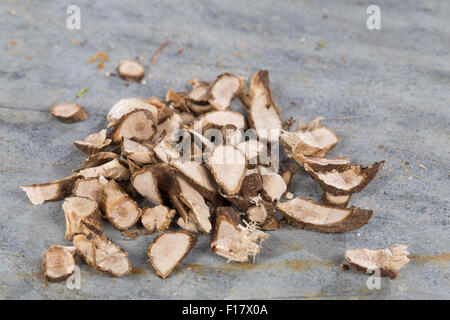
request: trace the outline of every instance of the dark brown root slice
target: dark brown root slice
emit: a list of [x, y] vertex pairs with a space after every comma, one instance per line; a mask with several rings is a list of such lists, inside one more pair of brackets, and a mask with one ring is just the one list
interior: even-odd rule
[[169, 275], [184, 258], [195, 245], [197, 240], [197, 236], [185, 231], [166, 231], [158, 236], [150, 245], [148, 249], [148, 259], [157, 275], [164, 279], [168, 277]]
[[252, 76], [250, 90], [250, 103], [248, 113], [250, 126], [255, 129], [257, 134], [260, 139], [273, 143], [278, 141], [280, 133], [283, 128], [279, 110], [272, 96], [269, 80], [268, 72], [264, 70], [260, 70]]
[[290, 154], [297, 162], [303, 166], [307, 163], [314, 171], [330, 171], [343, 168], [349, 165], [350, 161], [347, 157], [339, 157], [331, 159], [305, 156], [301, 154]]
[[134, 81], [138, 81], [142, 80], [145, 76], [145, 69], [142, 65], [135, 61], [131, 60], [121, 60], [119, 65], [118, 70], [120, 77], [124, 80]]
[[216, 80], [210, 84], [207, 93], [208, 100], [211, 105], [218, 111], [222, 111], [226, 110], [231, 107], [232, 100], [238, 93], [241, 89], [243, 85], [243, 81], [238, 77], [232, 74], [226, 73], [218, 76]]
[[239, 130], [246, 130], [246, 121], [245, 117], [241, 114], [237, 112], [226, 110], [228, 111], [214, 111], [204, 114], [196, 119], [193, 123], [193, 129], [197, 131], [202, 133], [211, 128], [220, 128], [224, 127], [228, 125], [233, 125]]
[[284, 180], [278, 173], [270, 171], [264, 167], [260, 166], [259, 169], [262, 177], [263, 185], [263, 190], [262, 195], [268, 202], [278, 201], [285, 192], [287, 190], [287, 186]]
[[128, 159], [131, 160], [139, 166], [152, 163], [158, 163], [157, 159], [153, 151], [141, 144], [131, 140], [124, 138], [121, 145], [121, 154]]
[[117, 230], [126, 230], [132, 227], [139, 219], [141, 215], [141, 210], [137, 205], [120, 187], [114, 180], [109, 180], [109, 181], [102, 176], [100, 176], [99, 181], [102, 187], [103, 192], [103, 196], [101, 204], [102, 206], [102, 210], [106, 217]]
[[62, 179], [40, 184], [37, 184], [21, 186], [21, 188], [27, 195], [29, 199], [34, 205], [38, 205], [42, 204], [46, 201], [59, 200], [63, 198], [70, 193], [77, 178], [77, 175], [73, 175]]
[[215, 253], [226, 258], [230, 261], [247, 262], [251, 255], [254, 259], [261, 249], [262, 243], [269, 235], [261, 231], [252, 223], [245, 226], [241, 225], [239, 217], [232, 207], [218, 207], [216, 210], [216, 221], [213, 234], [212, 235], [210, 246]]
[[373, 180], [380, 168], [384, 163], [384, 161], [376, 162], [368, 167], [363, 167], [360, 165], [356, 165], [344, 167], [338, 170], [333, 170], [328, 172], [324, 171], [315, 171], [307, 164], [304, 165], [305, 169], [316, 182], [320, 185], [322, 189], [335, 195], [346, 195], [356, 193], [362, 190]]
[[289, 186], [291, 180], [293, 175], [294, 175], [298, 172], [299, 168], [295, 163], [289, 162], [284, 169], [281, 174], [281, 176], [286, 185]]
[[186, 99], [187, 97], [185, 93], [178, 93], [174, 91], [171, 89], [169, 89], [166, 95], [165, 101], [169, 103], [174, 107], [180, 110], [180, 112], [190, 112]]
[[158, 108], [154, 105], [144, 100], [136, 98], [128, 98], [126, 99], [122, 99], [117, 102], [109, 111], [107, 116], [107, 120], [113, 122], [113, 123], [121, 118], [125, 115], [136, 110], [147, 110], [153, 115], [154, 119], [158, 119], [158, 112], [159, 114]]
[[268, 202], [262, 201], [260, 205], [250, 207], [246, 212], [248, 219], [253, 222], [258, 223], [263, 230], [275, 230], [279, 228], [279, 224], [278, 220], [276, 216], [276, 208], [272, 203]]
[[321, 200], [325, 205], [338, 207], [345, 208], [350, 200], [351, 196], [351, 194], [347, 195], [344, 195], [336, 196], [331, 193], [327, 192], [324, 192], [321, 198]]
[[85, 224], [87, 224], [99, 230], [102, 226], [101, 215], [98, 205], [96, 201], [88, 198], [82, 197], [67, 197], [62, 206], [65, 215], [66, 221], [66, 228], [65, 239], [71, 240], [75, 234], [81, 233], [85, 234], [88, 230]]
[[78, 179], [75, 183], [72, 192], [75, 196], [88, 198], [94, 200], [99, 204], [100, 204], [103, 194], [102, 188], [97, 178], [89, 178], [85, 179]]
[[244, 198], [249, 198], [257, 196], [259, 193], [263, 188], [263, 181], [260, 172], [256, 169], [250, 169], [248, 170], [247, 170], [246, 174], [242, 182], [240, 193]]
[[131, 180], [132, 184], [136, 191], [144, 197], [153, 203], [157, 205], [162, 204], [163, 202], [161, 195], [158, 188], [158, 182], [157, 177], [154, 172], [150, 167], [145, 167], [132, 173]]
[[120, 181], [129, 179], [130, 175], [129, 169], [122, 165], [118, 160], [115, 159], [96, 167], [90, 167], [79, 171], [79, 174], [85, 178], [95, 178], [101, 176], [112, 179]]
[[141, 221], [144, 227], [148, 230], [154, 232], [158, 231], [159, 232], [163, 231], [168, 228], [176, 212], [176, 211], [172, 209], [162, 205], [156, 205], [158, 206], [145, 208], [144, 207], [142, 216]]
[[88, 117], [88, 113], [82, 107], [77, 104], [68, 102], [66, 102], [53, 105], [50, 109], [50, 113], [56, 118], [62, 122], [67, 123], [73, 123], [78, 122], [84, 120]]
[[280, 136], [283, 145], [287, 154], [293, 156], [302, 155], [314, 157], [324, 157], [330, 149], [331, 150], [340, 141], [333, 131], [323, 126], [318, 126], [291, 132], [284, 131]]
[[378, 269], [380, 272], [379, 276], [387, 276], [391, 279], [395, 279], [400, 275], [398, 271], [407, 263], [410, 261], [408, 257], [409, 253], [406, 245], [396, 244], [391, 248], [375, 250], [363, 249], [348, 250], [345, 255], [347, 262], [358, 270], [367, 273], [376, 273]]
[[89, 266], [110, 276], [115, 277], [121, 277], [131, 272], [131, 265], [128, 257], [128, 253], [116, 245], [104, 236], [92, 233], [88, 236], [83, 234], [74, 235], [73, 243], [76, 248], [77, 252]]
[[110, 144], [112, 140], [110, 139], [106, 139], [106, 135], [107, 133], [105, 128], [98, 133], [95, 133], [88, 136], [82, 141], [74, 141], [74, 145], [81, 151], [86, 154], [91, 155], [99, 152], [106, 148]]
[[277, 207], [283, 214], [288, 221], [297, 226], [304, 229], [327, 233], [339, 233], [357, 229], [367, 224], [372, 216], [373, 211], [353, 207], [347, 208], [340, 208], [332, 207], [316, 203], [310, 200], [299, 197], [283, 203], [277, 203]]
[[44, 259], [44, 272], [45, 278], [49, 281], [53, 282], [57, 282], [62, 281], [66, 279], [75, 272], [76, 263], [75, 258], [75, 247], [67, 247], [54, 245], [46, 251]]
[[112, 135], [114, 143], [121, 142], [122, 138], [134, 139], [138, 141], [143, 141], [150, 140], [154, 136], [156, 132], [157, 120], [153, 117], [152, 113], [147, 110], [139, 109], [138, 109], [126, 114], [116, 122], [112, 130]]
[[245, 175], [247, 164], [247, 160], [241, 152], [232, 146], [225, 145], [221, 145], [212, 150], [209, 159], [209, 166], [213, 176], [220, 187], [228, 194], [234, 194], [238, 193], [241, 187], [242, 181]]

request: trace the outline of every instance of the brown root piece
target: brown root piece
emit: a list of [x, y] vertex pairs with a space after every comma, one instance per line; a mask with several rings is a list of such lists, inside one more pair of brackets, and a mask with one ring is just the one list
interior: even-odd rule
[[128, 257], [128, 253], [120, 248], [108, 239], [102, 234], [91, 233], [90, 235], [79, 234], [74, 237], [73, 243], [76, 248], [77, 252], [89, 266], [110, 276], [115, 277], [121, 277], [131, 272], [131, 265]]
[[246, 174], [242, 182], [242, 185], [240, 190], [240, 194], [245, 198], [247, 198], [256, 197], [263, 188], [263, 181], [260, 172], [256, 169], [249, 169], [251, 170], [247, 170]]
[[154, 105], [144, 100], [136, 98], [129, 98], [125, 99], [120, 99], [109, 111], [107, 115], [107, 120], [113, 122], [113, 123], [121, 118], [125, 115], [133, 111], [138, 110], [147, 110], [153, 115], [154, 119], [158, 119], [158, 115], [159, 113], [158, 108]]
[[190, 111], [194, 113], [196, 115], [200, 115], [205, 114], [213, 110], [213, 109], [212, 105], [208, 104], [201, 104], [190, 101], [187, 101], [186, 103]]
[[86, 154], [91, 155], [99, 152], [106, 148], [113, 141], [110, 139], [106, 139], [106, 129], [102, 129], [99, 133], [95, 133], [88, 136], [82, 141], [74, 141], [74, 145], [81, 151]]
[[99, 181], [102, 187], [103, 193], [103, 198], [101, 203], [103, 212], [114, 227], [120, 231], [129, 229], [138, 221], [141, 215], [141, 209], [137, 206], [136, 202], [129, 197], [127, 193], [124, 192], [114, 180], [109, 180], [109, 181], [102, 176], [100, 176]]
[[293, 175], [294, 175], [298, 172], [299, 168], [295, 163], [289, 162], [284, 169], [281, 174], [281, 176], [286, 185], [289, 186], [291, 180]]
[[152, 143], [156, 143], [162, 141], [160, 140], [164, 139], [171, 141], [174, 141], [176, 137], [175, 136], [179, 129], [181, 128], [182, 124], [182, 120], [181, 116], [175, 113], [173, 115], [168, 118], [162, 123], [159, 124], [155, 135], [152, 139]]
[[209, 166], [213, 176], [218, 184], [228, 194], [234, 194], [238, 193], [241, 187], [242, 181], [245, 175], [247, 164], [247, 160], [243, 154], [240, 151], [233, 147], [228, 145], [220, 145], [211, 152], [209, 159]]
[[42, 204], [46, 201], [59, 200], [63, 198], [70, 193], [73, 187], [74, 183], [77, 178], [76, 174], [62, 179], [40, 184], [37, 184], [21, 186], [21, 188], [27, 195], [29, 199], [34, 205], [38, 205]]
[[351, 196], [351, 194], [347, 195], [344, 195], [336, 196], [331, 193], [327, 192], [324, 192], [321, 198], [321, 200], [325, 205], [338, 207], [345, 208], [350, 200]]
[[283, 214], [288, 221], [297, 226], [304, 229], [327, 233], [339, 233], [357, 229], [367, 224], [372, 216], [373, 211], [353, 207], [347, 208], [340, 208], [332, 207], [316, 203], [310, 200], [299, 197], [283, 203], [277, 203], [277, 207]]
[[50, 113], [56, 118], [62, 122], [67, 123], [73, 123], [78, 122], [84, 120], [88, 117], [88, 113], [82, 107], [77, 104], [68, 102], [66, 102], [53, 105], [50, 109]]
[[166, 231], [158, 236], [150, 245], [148, 249], [148, 259], [157, 275], [164, 279], [168, 277], [169, 275], [195, 245], [197, 240], [197, 236], [185, 231]]
[[72, 192], [75, 196], [81, 197], [85, 197], [96, 201], [96, 202], [100, 204], [103, 194], [102, 188], [98, 180], [98, 178], [89, 178], [85, 179], [78, 179], [75, 183]]
[[283, 127], [280, 112], [273, 98], [270, 87], [268, 72], [264, 70], [260, 70], [252, 76], [250, 90], [250, 103], [248, 113], [250, 126], [255, 129], [257, 134], [260, 139], [273, 143], [278, 141], [280, 133]]
[[66, 221], [66, 228], [65, 239], [71, 240], [75, 234], [86, 233], [87, 229], [86, 224], [87, 224], [99, 230], [102, 226], [101, 215], [97, 202], [88, 198], [82, 197], [67, 197], [62, 206], [65, 215]]
[[175, 160], [179, 158], [180, 156], [179, 152], [175, 150], [172, 146], [169, 141], [168, 141], [164, 139], [163, 140], [154, 146], [153, 150], [157, 158], [162, 162], [168, 164], [171, 160]]
[[141, 219], [143, 226], [148, 230], [153, 232], [157, 231], [159, 232], [163, 231], [168, 228], [176, 212], [176, 211], [167, 207], [162, 205], [159, 205], [154, 207], [150, 207], [143, 209], [143, 213]]
[[322, 189], [335, 195], [347, 195], [359, 192], [367, 186], [369, 182], [373, 180], [380, 168], [384, 164], [384, 160], [380, 162], [376, 162], [368, 167], [363, 167], [360, 165], [356, 165], [344, 167], [338, 170], [333, 170], [328, 172], [324, 171], [315, 171], [307, 164], [304, 165], [305, 169], [316, 182], [320, 185]]
[[204, 114], [196, 119], [193, 123], [193, 129], [201, 133], [205, 132], [207, 129], [214, 128], [220, 128], [224, 127], [228, 125], [233, 125], [236, 129], [241, 130], [246, 130], [246, 121], [245, 117], [241, 114], [237, 112], [227, 110], [225, 111], [214, 111]]
[[86, 159], [84, 164], [80, 168], [75, 171], [79, 171], [78, 172], [83, 169], [95, 167], [102, 165], [113, 160], [116, 160], [123, 164], [127, 164], [126, 163], [122, 157], [116, 153], [112, 152], [100, 152], [90, 156], [90, 157]]
[[250, 256], [254, 257], [260, 252], [262, 243], [269, 235], [259, 230], [258, 229], [255, 224], [248, 224], [244, 226], [240, 224], [240, 220], [237, 214], [232, 207], [218, 207], [216, 210], [216, 221], [213, 234], [212, 235], [210, 246], [215, 253], [226, 258], [230, 261], [247, 262]]
[[173, 107], [177, 108], [181, 112], [190, 112], [186, 99], [187, 97], [185, 93], [178, 93], [171, 89], [169, 89], [167, 93], [165, 98], [166, 102], [170, 103]]
[[263, 190], [262, 195], [268, 202], [278, 201], [285, 192], [287, 190], [287, 186], [284, 180], [280, 175], [275, 172], [270, 171], [264, 167], [260, 166], [259, 169], [262, 177], [263, 185]]
[[142, 65], [135, 61], [131, 60], [121, 60], [119, 65], [118, 70], [120, 77], [124, 80], [134, 81], [138, 81], [142, 80], [145, 76], [145, 69]]
[[246, 212], [248, 218], [251, 221], [259, 224], [263, 230], [275, 230], [279, 228], [279, 224], [278, 220], [276, 216], [276, 208], [272, 203], [263, 201], [259, 205], [250, 207]]
[[138, 165], [143, 165], [153, 163], [158, 163], [157, 159], [153, 151], [141, 144], [131, 140], [124, 138], [121, 145], [121, 154], [128, 159], [131, 160]]
[[315, 171], [328, 171], [337, 170], [348, 166], [350, 162], [347, 157], [339, 157], [331, 159], [305, 156], [301, 154], [290, 154], [297, 162], [303, 166], [307, 164]]
[[46, 251], [44, 259], [44, 272], [45, 278], [49, 281], [53, 282], [57, 282], [62, 281], [66, 279], [75, 272], [76, 263], [75, 258], [75, 247], [68, 247], [53, 245]]
[[157, 177], [151, 167], [145, 167], [141, 169], [134, 172], [131, 178], [131, 181], [133, 186], [139, 194], [140, 194], [153, 203], [157, 205], [163, 203], [161, 195], [158, 188], [158, 182]]
[[95, 178], [101, 176], [112, 179], [120, 181], [129, 179], [130, 175], [129, 169], [122, 165], [118, 160], [115, 159], [96, 167], [91, 167], [84, 169], [80, 170], [79, 174], [85, 178]]
[[375, 250], [363, 249], [348, 250], [345, 255], [347, 262], [359, 271], [372, 274], [377, 272], [379, 270], [381, 276], [387, 276], [391, 279], [395, 279], [400, 275], [398, 271], [407, 263], [410, 261], [408, 258], [409, 253], [406, 245], [396, 244], [391, 248]]
[[218, 76], [216, 80], [210, 84], [207, 93], [209, 103], [218, 111], [222, 111], [226, 110], [231, 107], [231, 103], [233, 98], [237, 95], [243, 85], [243, 81], [238, 77], [229, 73], [225, 73], [219, 76]]
[[196, 233], [198, 233], [199, 232], [195, 224], [191, 218], [188, 218], [186, 219], [187, 221], [180, 216], [177, 220], [176, 222], [178, 226], [179, 226], [183, 229], [189, 232]]
[[116, 122], [112, 130], [112, 135], [114, 143], [120, 142], [122, 138], [134, 139], [138, 141], [143, 141], [150, 140], [154, 136], [156, 132], [157, 120], [153, 117], [152, 113], [147, 110], [137, 109], [125, 115]]
[[209, 83], [205, 82], [202, 82], [196, 81], [192, 83], [193, 87], [191, 91], [187, 96], [189, 100], [195, 103], [202, 104], [207, 104], [208, 102], [208, 91]]
[[329, 129], [323, 126], [315, 126], [311, 127], [307, 127], [298, 131], [290, 132], [284, 131], [280, 136], [283, 145], [287, 154], [294, 157], [297, 155], [302, 155], [316, 157], [324, 157], [327, 153], [330, 150], [339, 143], [339, 138]]

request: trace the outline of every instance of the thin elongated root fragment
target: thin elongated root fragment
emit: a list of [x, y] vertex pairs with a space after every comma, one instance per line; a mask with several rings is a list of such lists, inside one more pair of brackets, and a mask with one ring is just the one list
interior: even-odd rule
[[71, 192], [75, 181], [77, 178], [76, 174], [62, 179], [40, 184], [37, 184], [21, 186], [21, 189], [26, 192], [29, 199], [34, 205], [38, 205], [42, 204], [46, 201], [59, 200]]

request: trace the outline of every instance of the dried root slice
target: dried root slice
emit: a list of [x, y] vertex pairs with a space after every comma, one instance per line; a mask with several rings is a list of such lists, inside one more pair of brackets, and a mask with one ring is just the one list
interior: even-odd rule
[[129, 197], [127, 193], [123, 191], [117, 183], [113, 180], [109, 180], [109, 181], [102, 176], [100, 176], [99, 181], [102, 187], [103, 193], [103, 198], [101, 203], [104, 214], [115, 228], [121, 231], [131, 228], [139, 219], [141, 215], [141, 209], [137, 206], [136, 202]]
[[83, 169], [95, 167], [102, 165], [113, 160], [117, 160], [123, 164], [125, 164], [124, 160], [121, 156], [116, 153], [112, 152], [101, 152], [94, 154], [87, 158], [85, 161], [84, 165], [83, 165], [78, 169], [75, 171], [79, 171]]
[[176, 222], [178, 226], [179, 226], [183, 229], [189, 232], [195, 233], [199, 233], [199, 232], [195, 224], [192, 219], [188, 217], [186, 220], [182, 217], [180, 216], [177, 220]]
[[125, 115], [136, 110], [147, 110], [153, 115], [154, 119], [158, 119], [158, 112], [159, 114], [158, 108], [154, 105], [144, 100], [136, 98], [128, 98], [126, 99], [122, 99], [117, 102], [109, 111], [107, 115], [107, 120], [113, 122], [113, 123], [121, 118]]
[[121, 154], [138, 165], [143, 165], [153, 163], [158, 163], [157, 159], [153, 151], [141, 144], [131, 140], [124, 138], [121, 145]]
[[321, 198], [321, 200], [325, 205], [338, 207], [345, 208], [350, 200], [351, 196], [351, 194], [347, 195], [342, 195], [338, 196], [334, 195], [333, 194], [328, 192], [324, 192]]
[[277, 208], [281, 211], [288, 221], [297, 226], [304, 229], [327, 233], [339, 233], [357, 229], [367, 224], [372, 216], [373, 211], [353, 207], [347, 208], [340, 208], [332, 207], [316, 203], [310, 200], [299, 197], [283, 203], [277, 203]]
[[178, 131], [181, 127], [182, 123], [182, 119], [180, 115], [179, 115], [175, 113], [173, 115], [168, 118], [162, 123], [159, 124], [155, 135], [152, 139], [152, 143], [156, 143], [162, 140], [163, 138], [169, 141], [174, 141], [178, 132]]
[[181, 125], [184, 126], [189, 126], [195, 119], [196, 118], [195, 115], [189, 112], [183, 112], [179, 114], [181, 118]]
[[224, 145], [220, 145], [211, 152], [209, 159], [209, 166], [216, 181], [227, 194], [234, 194], [238, 193], [241, 187], [242, 181], [244, 179], [247, 165], [247, 160], [241, 152], [232, 146]]
[[282, 142], [284, 146], [286, 153], [294, 158], [299, 157], [302, 155], [314, 157], [324, 157], [327, 153], [330, 150], [339, 143], [339, 138], [329, 129], [323, 126], [312, 127], [312, 128], [297, 130], [299, 131], [290, 132], [284, 131], [280, 136]]
[[106, 274], [113, 277], [121, 277], [127, 274], [131, 271], [131, 265], [128, 257], [128, 253], [117, 246], [103, 235], [91, 233], [89, 236], [83, 234], [79, 234], [74, 237], [73, 242], [77, 252], [89, 266]]
[[209, 112], [199, 117], [194, 121], [193, 126], [194, 129], [199, 132], [203, 132], [211, 128], [220, 128], [224, 127], [228, 125], [233, 125], [236, 129], [241, 130], [246, 130], [246, 121], [245, 117], [241, 114], [237, 112], [226, 110], [228, 111], [215, 111]]
[[78, 122], [84, 120], [88, 117], [88, 113], [82, 107], [77, 104], [68, 102], [66, 102], [53, 105], [50, 109], [50, 113], [56, 118], [62, 122], [67, 123], [73, 123]]
[[291, 162], [289, 162], [286, 166], [281, 174], [281, 176], [286, 185], [289, 186], [291, 180], [293, 175], [294, 175], [298, 172], [299, 168], [297, 165]]
[[218, 76], [216, 80], [210, 84], [207, 93], [209, 103], [218, 111], [222, 111], [226, 110], [231, 107], [232, 100], [238, 93], [241, 89], [243, 85], [243, 81], [238, 77], [232, 74], [225, 73], [219, 76]]
[[198, 79], [194, 79], [197, 81], [192, 81], [193, 87], [191, 91], [187, 96], [189, 100], [195, 103], [202, 104], [207, 104], [208, 102], [208, 91], [209, 83], [205, 82], [199, 82]]
[[112, 179], [120, 181], [129, 179], [130, 175], [129, 169], [122, 165], [118, 160], [115, 159], [96, 167], [91, 167], [84, 169], [80, 170], [79, 174], [85, 178], [95, 178], [101, 176]]
[[283, 178], [279, 174], [270, 171], [264, 167], [259, 166], [259, 169], [261, 173], [263, 185], [263, 190], [262, 194], [264, 198], [268, 201], [272, 202], [274, 201], [278, 201], [285, 192], [287, 190], [287, 186]]
[[260, 173], [257, 169], [250, 169], [248, 170], [247, 170], [241, 186], [240, 193], [244, 198], [249, 198], [258, 196], [258, 195], [263, 188], [263, 182], [262, 177]]
[[138, 81], [142, 80], [145, 76], [145, 69], [142, 65], [135, 61], [131, 60], [121, 60], [119, 65], [118, 70], [120, 77], [124, 80], [134, 81]]
[[75, 258], [75, 247], [67, 247], [54, 245], [46, 251], [44, 259], [44, 272], [45, 278], [49, 281], [53, 282], [57, 282], [62, 281], [66, 279], [75, 272], [76, 263]]
[[267, 148], [266, 143], [253, 139], [248, 140], [238, 144], [237, 147], [248, 159], [248, 163], [252, 165], [256, 165], [262, 163], [266, 163], [268, 159]]
[[185, 179], [180, 176], [175, 177], [180, 189], [179, 198], [182, 202], [189, 210], [189, 216], [192, 217], [197, 228], [200, 232], [207, 233], [211, 232], [212, 226], [210, 220], [210, 210], [204, 199], [199, 192], [188, 183]]
[[110, 139], [106, 139], [106, 129], [102, 129], [99, 133], [95, 133], [88, 136], [82, 141], [74, 141], [74, 145], [81, 151], [86, 154], [92, 155], [93, 154], [97, 153], [106, 148], [110, 144], [112, 140]]
[[149, 207], [144, 209], [142, 214], [141, 221], [144, 227], [148, 230], [153, 232], [157, 231], [159, 232], [163, 231], [168, 228], [176, 212], [176, 211], [165, 206], [161, 205], [158, 205], [154, 207]]
[[275, 207], [272, 203], [268, 202], [263, 202], [259, 205], [253, 206], [247, 209], [246, 213], [249, 220], [260, 225], [263, 230], [275, 230], [279, 228], [279, 223], [276, 217], [276, 211]]
[[185, 93], [178, 93], [174, 91], [170, 88], [167, 93], [165, 98], [166, 102], [170, 103], [173, 107], [177, 108], [181, 112], [190, 112], [190, 110], [188, 106], [187, 105], [187, 97]]
[[82, 197], [67, 197], [62, 206], [65, 215], [66, 221], [66, 228], [65, 239], [71, 240], [75, 234], [83, 233], [83, 234], [89, 231], [86, 226], [87, 224], [99, 230], [102, 226], [101, 215], [97, 202], [88, 198]]
[[368, 184], [376, 175], [380, 167], [384, 164], [384, 160], [380, 162], [377, 162], [368, 167], [363, 167], [359, 165], [349, 166], [337, 170], [333, 170], [328, 172], [324, 171], [315, 171], [307, 164], [304, 165], [305, 169], [316, 182], [320, 185], [322, 189], [335, 195], [346, 195], [359, 192], [365, 188]]
[[162, 162], [168, 164], [171, 160], [175, 160], [179, 158], [180, 158], [180, 153], [174, 149], [171, 145], [169, 141], [168, 141], [164, 139], [156, 145], [154, 146], [153, 150], [157, 158]]
[[250, 126], [255, 129], [257, 134], [260, 139], [273, 143], [278, 141], [280, 133], [283, 127], [282, 121], [280, 116], [280, 112], [272, 96], [269, 81], [268, 72], [264, 70], [260, 70], [252, 76], [250, 90], [250, 103], [248, 113]]
[[398, 271], [407, 263], [410, 261], [408, 258], [409, 253], [406, 245], [395, 244], [393, 248], [382, 249], [376, 250], [362, 249], [348, 250], [345, 255], [345, 258], [349, 264], [356, 268], [356, 269], [365, 273], [375, 273], [378, 269], [380, 272], [380, 276], [387, 276], [391, 279], [394, 279], [400, 275]]
[[117, 121], [112, 130], [112, 135], [114, 143], [120, 142], [123, 138], [134, 139], [138, 141], [142, 141], [149, 140], [154, 136], [156, 132], [157, 120], [153, 117], [152, 113], [146, 110], [141, 109], [137, 109], [125, 115]]
[[168, 277], [169, 275], [184, 258], [195, 245], [197, 240], [197, 236], [185, 231], [167, 231], [155, 238], [155, 240], [150, 245], [148, 249], [148, 257], [151, 264], [157, 275], [164, 279]]
[[215, 254], [217, 254], [226, 258], [230, 261], [247, 262], [251, 255], [254, 259], [261, 249], [262, 243], [269, 235], [257, 229], [256, 224], [248, 224], [244, 226], [240, 224], [240, 220], [236, 212], [230, 207], [218, 207], [216, 210], [216, 222], [210, 245]]
[[59, 200], [70, 193], [72, 189], [77, 176], [73, 175], [62, 179], [40, 184], [35, 184], [31, 185], [21, 186], [21, 189], [26, 192], [29, 199], [34, 205], [38, 205], [42, 204], [46, 201]]
[[72, 192], [75, 196], [81, 197], [85, 197], [97, 201], [95, 202], [100, 203], [102, 199], [103, 195], [102, 187], [101, 186], [98, 180], [98, 178], [88, 178], [86, 179], [79, 179], [76, 181], [74, 186]]
[[337, 170], [348, 166], [350, 162], [347, 157], [339, 157], [331, 159], [306, 156], [302, 154], [290, 154], [297, 162], [303, 166], [307, 164], [315, 171], [328, 171]]
[[152, 168], [148, 167], [145, 167], [141, 169], [134, 172], [131, 178], [131, 182], [133, 187], [135, 188], [137, 192], [147, 199], [153, 203], [157, 205], [162, 204], [163, 202], [161, 195], [158, 188], [158, 182], [157, 177], [154, 172]]

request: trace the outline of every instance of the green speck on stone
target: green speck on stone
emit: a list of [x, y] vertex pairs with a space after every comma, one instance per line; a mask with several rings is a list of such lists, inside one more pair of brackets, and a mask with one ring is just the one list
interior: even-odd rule
[[320, 40], [318, 43], [318, 44], [320, 48], [324, 48], [326, 44], [325, 40]]
[[78, 94], [78, 98], [81, 98], [89, 89], [90, 88], [85, 88], [81, 90]]

